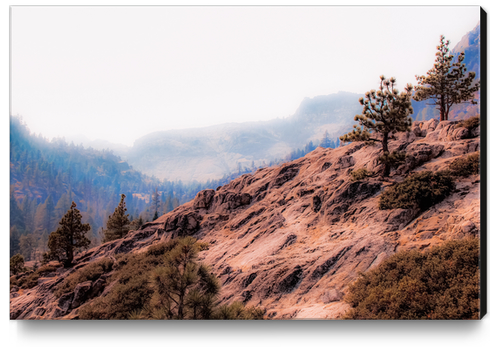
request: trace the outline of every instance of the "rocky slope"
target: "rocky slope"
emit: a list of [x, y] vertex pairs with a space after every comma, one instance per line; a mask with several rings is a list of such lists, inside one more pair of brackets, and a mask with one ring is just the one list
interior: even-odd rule
[[218, 189], [201, 191], [195, 199], [136, 231], [132, 231], [123, 239], [107, 243], [80, 254], [76, 259], [77, 266], [70, 270], [61, 269], [50, 277], [39, 279], [39, 284], [33, 289], [11, 293], [11, 319], [77, 319], [79, 307], [90, 302], [93, 297], [107, 293], [110, 289], [103, 279], [79, 284], [74, 291], [57, 299], [53, 295], [54, 288], [70, 273], [101, 257], [112, 257], [118, 253], [141, 252], [153, 244], [179, 236], [191, 235], [210, 243], [210, 249], [201, 253], [202, 261], [211, 265], [222, 282], [221, 302], [241, 301], [266, 308], [268, 318], [276, 319], [337, 318], [349, 307], [343, 300], [348, 284], [356, 279], [358, 272], [370, 269], [395, 252], [404, 249], [422, 249], [471, 234], [478, 235], [480, 231], [480, 176], [456, 180], [457, 189], [442, 202], [424, 212], [402, 209], [378, 210], [379, 193], [413, 171], [444, 169], [455, 158], [480, 150], [479, 127], [472, 131], [456, 126], [456, 122], [431, 120], [426, 122], [415, 122], [412, 132], [399, 135], [391, 141], [390, 149], [404, 150], [410, 157], [385, 181], [375, 177], [355, 182], [350, 180], [350, 171], [362, 168], [380, 173], [381, 167], [376, 159], [380, 153], [380, 147], [354, 143], [334, 149], [319, 148], [304, 157], [281, 166], [258, 170], [254, 175], [246, 174]]

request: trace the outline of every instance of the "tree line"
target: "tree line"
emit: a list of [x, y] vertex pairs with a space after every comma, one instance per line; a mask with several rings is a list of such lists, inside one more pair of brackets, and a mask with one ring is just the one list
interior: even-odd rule
[[219, 180], [184, 184], [180, 181], [176, 182], [149, 177], [134, 169], [111, 151], [101, 151], [79, 145], [69, 144], [63, 139], [57, 138], [50, 141], [40, 135], [32, 134], [23, 120], [17, 116], [10, 116], [10, 256], [20, 253], [28, 260], [40, 260], [43, 253], [47, 251], [49, 234], [57, 229], [59, 222], [73, 202], [77, 205], [84, 223], [88, 223], [91, 228], [87, 235], [93, 247], [99, 244], [104, 239], [103, 229], [120, 200], [121, 194], [125, 194], [125, 201], [130, 220], [150, 221], [159, 216], [194, 198], [199, 191], [228, 183], [231, 177], [226, 176]]

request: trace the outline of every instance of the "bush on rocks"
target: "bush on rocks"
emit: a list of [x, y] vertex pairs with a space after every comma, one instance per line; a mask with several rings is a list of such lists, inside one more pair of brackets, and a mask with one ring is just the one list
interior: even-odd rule
[[344, 319], [479, 319], [479, 295], [480, 291], [479, 276], [479, 238], [468, 238], [463, 240], [449, 241], [443, 245], [423, 253], [415, 250], [399, 252], [388, 258], [376, 268], [361, 275], [350, 287], [344, 300], [353, 307], [345, 314]]
[[451, 193], [455, 186], [453, 179], [448, 171], [433, 172], [429, 171], [424, 171], [415, 173], [407, 177], [404, 181], [395, 184], [383, 192], [380, 197], [379, 206], [380, 210], [397, 208], [408, 209], [412, 209], [419, 208], [424, 211], [433, 205], [442, 201]]

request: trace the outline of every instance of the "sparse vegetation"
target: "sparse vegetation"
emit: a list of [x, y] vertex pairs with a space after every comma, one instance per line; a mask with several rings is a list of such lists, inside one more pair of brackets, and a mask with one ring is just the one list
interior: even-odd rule
[[352, 307], [345, 315], [344, 319], [479, 319], [479, 238], [469, 238], [464, 240], [452, 241], [423, 253], [415, 250], [409, 251], [403, 251], [395, 254], [383, 262], [376, 268], [363, 274], [351, 285], [345, 299]]
[[[176, 239], [152, 246], [144, 253], [122, 255], [117, 258], [117, 266], [109, 281], [114, 285], [108, 295], [96, 299], [91, 304], [80, 307], [80, 319], [226, 319], [218, 315], [219, 310], [216, 306], [216, 297], [219, 292], [219, 283], [216, 277], [212, 274], [207, 266], [196, 262], [197, 253], [207, 248], [207, 244], [198, 241], [190, 237], [182, 239]], [[240, 309], [237, 303], [229, 313], [229, 317], [236, 317], [236, 319], [258, 319], [263, 310], [252, 308], [246, 308]]]
[[449, 169], [452, 175], [462, 177], [467, 177], [470, 175], [474, 175], [479, 174], [480, 164], [479, 162], [480, 158], [480, 152], [478, 151], [467, 156], [463, 158], [458, 158], [451, 162], [449, 166]]
[[471, 131], [472, 130], [480, 125], [480, 115], [475, 115], [477, 116], [471, 117], [460, 122], [455, 126], [459, 127], [464, 127]]
[[56, 297], [59, 297], [66, 293], [73, 291], [78, 284], [87, 281], [93, 281], [97, 280], [100, 276], [111, 271], [112, 270], [113, 262], [110, 258], [103, 258], [95, 262], [89, 264], [70, 275], [62, 282], [58, 286], [54, 292]]
[[36, 271], [27, 274], [19, 279], [18, 280], [18, 285], [23, 289], [28, 289], [32, 288], [38, 284], [38, 280], [40, 276], [38, 272]]
[[20, 254], [16, 254], [10, 258], [10, 272], [15, 275], [23, 271], [25, 271], [24, 262], [24, 257]]
[[351, 176], [351, 180], [353, 181], [357, 181], [362, 180], [369, 177], [373, 176], [373, 172], [370, 171], [364, 168], [360, 168], [360, 169], [352, 171], [350, 174]]
[[380, 210], [397, 208], [408, 209], [412, 209], [419, 208], [424, 211], [435, 204], [440, 202], [449, 195], [455, 186], [453, 179], [448, 171], [435, 172], [427, 171], [410, 174], [404, 181], [395, 184], [383, 192], [380, 197], [379, 206]]
[[51, 265], [47, 265], [47, 264], [40, 267], [36, 270], [40, 275], [45, 275], [52, 272], [56, 271], [58, 267]]
[[254, 307], [246, 307], [240, 302], [235, 302], [230, 305], [222, 305], [217, 309], [212, 318], [222, 320], [262, 320], [266, 312], [262, 309]]

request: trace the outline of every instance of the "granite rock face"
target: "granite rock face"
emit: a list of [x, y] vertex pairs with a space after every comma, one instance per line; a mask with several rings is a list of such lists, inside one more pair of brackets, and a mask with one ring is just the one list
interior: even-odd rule
[[141, 252], [153, 244], [189, 234], [210, 244], [209, 249], [200, 253], [200, 259], [211, 266], [222, 283], [221, 303], [240, 301], [265, 308], [267, 317], [273, 319], [327, 318], [332, 319], [340, 317], [349, 306], [342, 301], [349, 284], [357, 278], [358, 272], [369, 270], [394, 253], [406, 249], [426, 249], [450, 239], [459, 239], [469, 235], [480, 235], [480, 184], [479, 175], [456, 180], [456, 190], [442, 202], [423, 212], [403, 209], [379, 210], [378, 203], [381, 192], [414, 171], [445, 169], [455, 158], [480, 150], [480, 139], [456, 126], [455, 122], [431, 121], [415, 122], [412, 132], [396, 136], [389, 144], [391, 150], [405, 151], [408, 158], [385, 179], [375, 176], [353, 183], [349, 173], [362, 167], [379, 174], [383, 169], [377, 159], [381, 152], [380, 146], [367, 146], [361, 143], [354, 143], [334, 149], [318, 148], [304, 157], [277, 167], [260, 169], [253, 174], [246, 174], [216, 190], [205, 190], [198, 193], [195, 199], [130, 233], [123, 239], [112, 241], [78, 255], [74, 261], [80, 266], [74, 270], [63, 271], [16, 297], [11, 297], [11, 319], [77, 319], [78, 308], [109, 290], [104, 279], [79, 284], [72, 293], [57, 298], [52, 294], [57, 285], [72, 272], [101, 257], [112, 257], [118, 253]]

